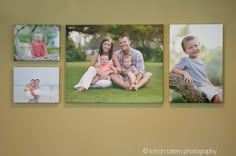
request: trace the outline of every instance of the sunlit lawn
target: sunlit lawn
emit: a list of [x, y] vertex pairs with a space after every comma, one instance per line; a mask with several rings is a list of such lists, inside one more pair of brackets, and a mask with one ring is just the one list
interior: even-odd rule
[[121, 88], [114, 87], [110, 88], [98, 89], [89, 89], [85, 91], [81, 92], [77, 92], [73, 88], [74, 85], [77, 84], [80, 78], [88, 67], [88, 62], [67, 62], [65, 68], [65, 102], [70, 103], [163, 103], [163, 68], [162, 63], [145, 63], [146, 71], [152, 72], [153, 76], [150, 82], [146, 86], [142, 88], [137, 91], [128, 91]]

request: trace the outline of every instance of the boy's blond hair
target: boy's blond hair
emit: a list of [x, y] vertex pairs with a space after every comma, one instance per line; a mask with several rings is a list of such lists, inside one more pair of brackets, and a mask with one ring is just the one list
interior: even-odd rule
[[123, 55], [122, 60], [123, 61], [125, 59], [131, 59], [132, 62], [132, 58], [131, 55]]
[[198, 40], [198, 41], [200, 45], [200, 42], [196, 36], [191, 35], [189, 36], [184, 37], [181, 43], [182, 48], [185, 53], [185, 43], [191, 40], [195, 40], [194, 39]]

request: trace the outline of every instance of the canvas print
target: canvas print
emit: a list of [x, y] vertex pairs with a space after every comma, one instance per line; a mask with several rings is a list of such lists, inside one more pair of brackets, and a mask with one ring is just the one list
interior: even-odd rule
[[59, 59], [60, 37], [60, 33], [59, 26], [57, 25], [16, 25], [18, 24], [14, 25], [14, 54], [13, 56], [15, 61], [23, 61], [27, 60], [34, 61], [58, 61]]
[[57, 67], [14, 67], [14, 80], [13, 84], [14, 84], [13, 88], [14, 94], [14, 100], [13, 98], [14, 103], [59, 103], [59, 68]]
[[163, 103], [163, 25], [143, 25], [66, 25], [66, 55], [65, 78], [65, 102], [72, 103]]
[[223, 24], [191, 24], [189, 25], [170, 25], [170, 74], [169, 78], [170, 96], [170, 102], [173, 103], [223, 103], [223, 91], [224, 87], [223, 82]]

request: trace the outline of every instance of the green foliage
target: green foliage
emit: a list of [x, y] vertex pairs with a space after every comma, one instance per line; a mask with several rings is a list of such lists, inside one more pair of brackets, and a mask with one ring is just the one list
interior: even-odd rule
[[189, 25], [185, 25], [187, 26], [183, 27], [177, 35], [177, 37], [180, 37], [185, 36], [189, 34], [190, 34], [189, 27]]
[[143, 56], [145, 61], [154, 62], [163, 62], [163, 53], [161, 48], [157, 48], [153, 49], [146, 47], [140, 47], [136, 48], [141, 52], [142, 52]]
[[73, 49], [71, 50], [67, 50], [66, 61], [70, 62], [77, 61], [85, 61], [86, 60], [86, 56], [85, 52], [84, 52], [79, 49]]
[[186, 99], [183, 98], [182, 95], [172, 90], [170, 90], [170, 103], [187, 103]]
[[59, 52], [59, 48], [51, 47], [47, 46], [48, 55], [49, 54], [54, 54]]
[[14, 55], [17, 55], [16, 48], [14, 45], [13, 49]]
[[206, 66], [207, 70], [207, 74], [209, 79], [214, 85], [221, 86], [223, 83], [223, 58], [221, 48], [216, 48], [211, 51], [212, 57], [207, 63]]
[[77, 61], [84, 61], [86, 60], [86, 56], [85, 52], [80, 49], [81, 48], [76, 48], [72, 40], [71, 39], [67, 39], [66, 50], [66, 61], [70, 62]]
[[187, 102], [181, 95], [179, 96], [174, 97], [171, 101], [171, 103], [187, 103]]

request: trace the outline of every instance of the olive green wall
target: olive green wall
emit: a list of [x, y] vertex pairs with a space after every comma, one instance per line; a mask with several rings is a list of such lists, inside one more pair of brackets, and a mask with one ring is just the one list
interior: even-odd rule
[[[0, 0], [0, 84], [1, 88], [0, 97], [0, 156], [130, 156], [161, 155], [154, 150], [165, 149], [212, 149], [217, 150], [217, 156], [235, 156], [236, 105], [233, 99], [236, 79], [235, 68], [235, 53], [236, 3], [232, 0], [107, 0], [42, 0], [38, 1], [28, 0]], [[74, 105], [64, 103], [64, 73], [65, 41], [64, 37], [66, 24], [164, 24], [164, 72], [164, 104], [151, 105], [143, 104], [80, 104]], [[169, 50], [168, 46], [169, 38], [169, 24], [215, 24], [224, 24], [224, 71], [225, 101], [224, 105], [190, 104], [186, 105], [180, 104], [176, 105], [168, 103], [168, 66]], [[37, 63], [13, 62], [12, 56], [13, 46], [13, 24], [59, 24], [61, 28], [61, 49], [60, 54], [61, 60], [57, 63]], [[60, 104], [13, 104], [13, 69], [17, 66], [60, 66]], [[176, 156], [181, 154], [171, 154]], [[145, 154], [146, 150], [150, 153]], [[194, 155], [190, 153], [185, 155]]]

